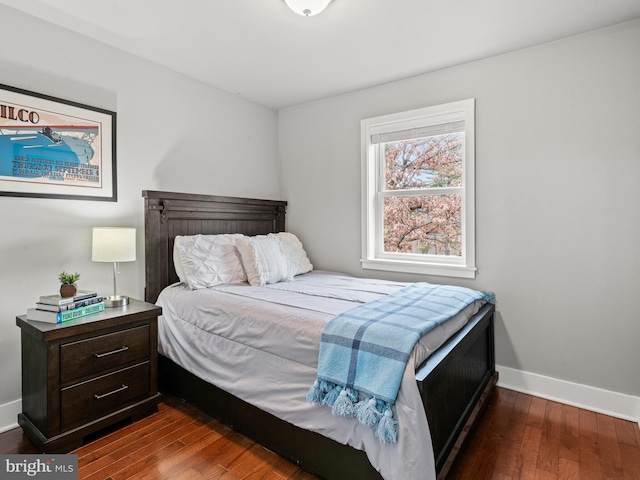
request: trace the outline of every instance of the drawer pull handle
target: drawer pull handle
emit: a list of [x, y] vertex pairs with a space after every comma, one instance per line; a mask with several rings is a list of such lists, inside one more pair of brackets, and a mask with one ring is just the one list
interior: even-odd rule
[[129, 388], [127, 385], [123, 384], [122, 383], [122, 387], [116, 389], [110, 392], [101, 395], [95, 394], [94, 396], [96, 400], [99, 400], [106, 397], [125, 390]]
[[93, 355], [97, 358], [101, 358], [118, 353], [120, 353], [124, 352], [128, 350], [128, 346], [124, 346], [112, 351], [98, 354], [97, 352]]

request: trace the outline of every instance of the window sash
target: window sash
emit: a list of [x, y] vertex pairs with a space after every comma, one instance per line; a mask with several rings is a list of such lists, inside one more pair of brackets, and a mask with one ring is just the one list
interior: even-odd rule
[[438, 190], [437, 193], [425, 193], [421, 189], [419, 194], [413, 194], [409, 195], [404, 192], [399, 193], [387, 191], [383, 192], [378, 192], [376, 200], [375, 245], [375, 258], [400, 259], [420, 263], [431, 263], [461, 265], [466, 264], [467, 260], [466, 220], [465, 197], [464, 187], [451, 187], [446, 189], [449, 194], [456, 194], [462, 196], [462, 208], [460, 221], [461, 233], [461, 255], [427, 254], [418, 254], [403, 252], [389, 252], [384, 250], [384, 202], [385, 198], [400, 196], [422, 196], [426, 195], [441, 196], [445, 194], [441, 189], [429, 189], [432, 190]]

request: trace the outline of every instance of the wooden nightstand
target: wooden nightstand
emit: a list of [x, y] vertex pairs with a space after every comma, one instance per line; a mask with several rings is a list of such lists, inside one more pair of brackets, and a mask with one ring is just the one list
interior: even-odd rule
[[26, 316], [17, 316], [16, 323], [21, 329], [22, 363], [22, 412], [18, 416], [18, 421], [28, 438], [42, 451], [48, 453], [65, 453], [82, 445], [85, 436], [127, 418], [137, 419], [156, 411], [160, 396], [157, 390], [157, 318], [163, 310], [155, 305], [131, 299], [128, 306], [116, 308], [108, 308], [101, 313], [58, 324], [45, 323], [26, 320]]

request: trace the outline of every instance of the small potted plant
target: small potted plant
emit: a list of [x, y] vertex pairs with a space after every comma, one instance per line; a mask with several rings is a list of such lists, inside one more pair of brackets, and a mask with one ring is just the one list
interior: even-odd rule
[[77, 292], [76, 282], [77, 282], [81, 274], [77, 273], [70, 274], [64, 271], [58, 275], [58, 277], [61, 284], [60, 291], [60, 295], [63, 297], [70, 297], [74, 296]]

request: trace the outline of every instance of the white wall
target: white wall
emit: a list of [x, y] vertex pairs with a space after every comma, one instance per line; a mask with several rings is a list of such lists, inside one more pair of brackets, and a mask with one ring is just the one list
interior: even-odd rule
[[[34, 19], [1, 5], [0, 60], [1, 83], [117, 111], [118, 203], [0, 197], [0, 428], [7, 424], [1, 413], [2, 405], [18, 410], [21, 393], [19, 329], [14, 318], [33, 306], [39, 296], [58, 291], [57, 274], [64, 269], [81, 272], [80, 287], [111, 294], [112, 289], [112, 266], [90, 262], [91, 226], [134, 226], [138, 228], [138, 262], [122, 265], [118, 286], [120, 291], [136, 298], [143, 298], [144, 277], [143, 236], [143, 189], [177, 191], [222, 195], [279, 198], [277, 147], [277, 113], [99, 43]], [[9, 422], [17, 420], [11, 413]]]
[[447, 283], [455, 279], [388, 274], [360, 269], [360, 119], [468, 98], [476, 98], [477, 279], [457, 282], [473, 288], [493, 290], [497, 297], [497, 363], [512, 369], [637, 397], [640, 393], [640, 318], [638, 300], [640, 292], [640, 58], [640, 21], [635, 21], [608, 29], [280, 111], [279, 126], [282, 194], [289, 202], [288, 228], [300, 235], [316, 267], [346, 271], [353, 274]]

